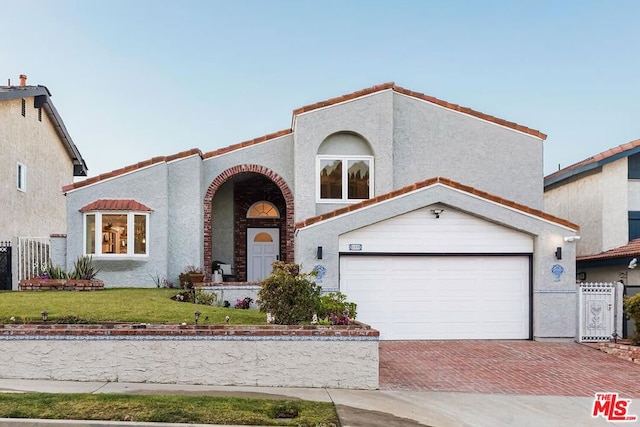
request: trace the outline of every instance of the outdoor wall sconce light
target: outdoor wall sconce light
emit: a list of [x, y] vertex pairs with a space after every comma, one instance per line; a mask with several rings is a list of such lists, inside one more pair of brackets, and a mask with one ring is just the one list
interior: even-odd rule
[[317, 248], [317, 252], [316, 256], [319, 260], [323, 259], [323, 248], [322, 246], [318, 246]]
[[576, 275], [576, 279], [579, 281], [585, 281], [587, 277], [587, 276], [586, 272], [578, 272]]
[[565, 242], [574, 242], [578, 240], [580, 240], [581, 237], [577, 235], [575, 236], [565, 236], [564, 239]]
[[201, 312], [199, 311], [195, 311], [194, 314], [195, 323], [197, 326], [199, 319], [199, 318], [201, 314]]
[[444, 209], [438, 208], [434, 209], [431, 209], [431, 213], [434, 214], [436, 219], [440, 218], [440, 214], [444, 212]]
[[557, 260], [561, 260], [562, 258], [562, 249], [561, 247], [557, 247], [555, 253], [555, 257]]
[[46, 310], [41, 312], [42, 320], [44, 322], [46, 322], [48, 319], [48, 313]]

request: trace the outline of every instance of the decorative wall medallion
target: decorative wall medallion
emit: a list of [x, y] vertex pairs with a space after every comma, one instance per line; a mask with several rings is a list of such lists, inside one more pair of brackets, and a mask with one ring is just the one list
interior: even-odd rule
[[556, 282], [560, 281], [560, 278], [563, 273], [564, 273], [564, 269], [561, 265], [557, 264], [556, 264], [552, 266], [551, 271], [554, 276]]
[[321, 265], [316, 265], [314, 268], [314, 269], [317, 273], [316, 280], [317, 283], [322, 283], [322, 279], [326, 272], [327, 271], [325, 266]]

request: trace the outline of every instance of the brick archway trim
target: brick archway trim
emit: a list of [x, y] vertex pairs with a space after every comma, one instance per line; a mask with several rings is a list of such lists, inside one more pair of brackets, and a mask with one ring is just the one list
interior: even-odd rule
[[285, 200], [286, 206], [285, 229], [285, 252], [283, 255], [283, 261], [288, 262], [292, 262], [294, 258], [294, 213], [293, 194], [283, 178], [269, 169], [263, 166], [252, 164], [244, 164], [235, 166], [225, 170], [216, 177], [209, 186], [204, 197], [204, 264], [207, 281], [211, 276], [211, 268], [213, 243], [212, 214], [212, 202], [215, 194], [220, 187], [230, 178], [238, 174], [245, 173], [256, 173], [265, 176], [278, 186]]

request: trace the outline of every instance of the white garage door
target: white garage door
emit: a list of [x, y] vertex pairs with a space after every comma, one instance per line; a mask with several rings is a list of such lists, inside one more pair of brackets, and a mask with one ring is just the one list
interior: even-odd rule
[[380, 331], [380, 338], [386, 340], [489, 339], [529, 339], [529, 258], [525, 256], [367, 256], [340, 255], [340, 288], [350, 300], [358, 304], [358, 320], [368, 324]]

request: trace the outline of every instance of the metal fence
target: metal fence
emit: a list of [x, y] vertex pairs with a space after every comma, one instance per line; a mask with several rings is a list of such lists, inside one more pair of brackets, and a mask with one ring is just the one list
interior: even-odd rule
[[0, 290], [12, 290], [12, 251], [11, 242], [0, 241]]
[[616, 330], [616, 317], [618, 313], [618, 309], [616, 302], [616, 284], [612, 283], [581, 283], [579, 286], [579, 342], [600, 342], [614, 340], [614, 335], [622, 332]]
[[40, 275], [47, 266], [50, 260], [50, 238], [24, 237], [20, 237], [18, 240], [18, 280], [27, 279]]

